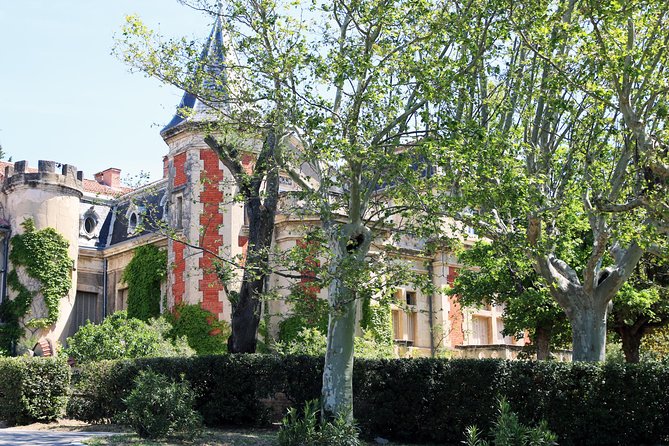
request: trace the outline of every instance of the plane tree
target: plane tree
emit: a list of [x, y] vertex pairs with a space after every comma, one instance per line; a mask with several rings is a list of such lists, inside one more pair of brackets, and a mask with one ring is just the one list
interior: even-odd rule
[[[230, 46], [238, 54], [238, 62], [226, 64], [227, 83], [234, 81], [244, 94], [228, 93], [229, 99], [207, 101], [212, 107], [225, 110], [219, 121], [228, 127], [247, 132], [258, 127], [271, 129], [276, 149], [269, 158], [288, 174], [301, 191], [294, 196], [305, 213], [318, 214], [328, 250], [325, 278], [320, 281], [328, 287], [329, 317], [322, 397], [323, 412], [326, 418], [344, 414], [351, 418], [353, 349], [358, 293], [373, 267], [369, 248], [397, 231], [397, 223], [416, 220], [398, 190], [407, 189], [422, 177], [419, 152], [430, 147], [423, 142], [436, 132], [430, 118], [437, 101], [447, 107], [442, 91], [453, 88], [467, 72], [474, 71], [493, 41], [489, 36], [496, 26], [500, 14], [488, 3], [462, 1], [372, 0], [299, 3], [268, 0], [231, 0], [221, 9], [204, 1], [183, 1], [194, 8], [216, 12], [226, 26]], [[196, 55], [186, 41], [155, 45], [140, 22], [133, 22], [126, 32], [139, 50], [130, 52], [127, 60], [148, 74], [182, 87], [192, 88], [188, 58]], [[213, 148], [232, 140], [234, 132], [217, 129], [207, 141]], [[232, 143], [218, 153], [230, 155], [237, 147]], [[173, 69], [174, 60], [182, 60], [178, 70]], [[420, 234], [419, 225], [414, 225], [415, 234]], [[222, 83], [222, 73], [215, 82]]]
[[549, 359], [552, 346], [563, 347], [570, 343], [570, 327], [563, 311], [551, 296], [545, 283], [533, 269], [529, 261], [522, 251], [511, 247], [482, 242], [478, 242], [471, 249], [463, 250], [458, 257], [466, 268], [460, 272], [449, 292], [458, 296], [464, 306], [477, 306], [492, 304], [504, 306], [504, 334], [510, 336], [524, 335], [527, 330], [530, 339], [536, 350], [537, 359], [542, 360]]
[[[510, 2], [507, 6], [507, 34], [499, 39], [494, 49], [457, 92], [457, 107], [440, 111], [436, 118], [447, 122], [433, 148], [434, 162], [440, 166], [442, 174], [431, 179], [442, 203], [429, 209], [457, 216], [460, 222], [475, 228], [480, 235], [513, 244], [523, 251], [571, 323], [574, 360], [593, 361], [604, 360], [607, 316], [613, 297], [629, 279], [643, 254], [666, 255], [668, 224], [667, 104], [668, 64], [666, 27], [669, 12], [662, 1], [622, 2], [547, 0]], [[584, 243], [588, 256], [580, 258]]]

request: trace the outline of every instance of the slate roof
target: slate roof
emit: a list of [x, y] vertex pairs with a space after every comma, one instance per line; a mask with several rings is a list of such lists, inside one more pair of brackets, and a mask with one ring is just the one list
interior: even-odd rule
[[[212, 95], [216, 103], [221, 109], [226, 107], [227, 91], [228, 82], [226, 70], [225, 37], [220, 13], [216, 19], [196, 66], [208, 73], [203, 85], [197, 86], [214, 91]], [[186, 122], [206, 122], [216, 118], [216, 112], [210, 107], [189, 91], [185, 91], [175, 114], [170, 122], [160, 132], [162, 136]]]

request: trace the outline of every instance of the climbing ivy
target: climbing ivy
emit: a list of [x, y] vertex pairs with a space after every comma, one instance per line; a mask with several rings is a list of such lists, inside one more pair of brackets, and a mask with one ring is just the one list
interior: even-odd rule
[[180, 304], [174, 307], [172, 311], [165, 314], [166, 319], [170, 322], [173, 327], [168, 334], [175, 339], [184, 336], [187, 338], [189, 346], [195, 350], [198, 355], [210, 355], [227, 353], [227, 342], [231, 331], [230, 326], [227, 322], [218, 320], [214, 314], [202, 308], [198, 304], [192, 305]]
[[382, 344], [392, 345], [393, 341], [392, 315], [390, 306], [388, 302], [384, 300], [380, 302], [372, 302], [372, 300], [367, 298], [362, 301], [362, 312], [360, 324], [362, 329], [375, 341]]
[[167, 276], [167, 256], [166, 251], [160, 249], [153, 245], [145, 245], [136, 248], [133, 257], [124, 270], [122, 280], [128, 284], [128, 306], [127, 310], [129, 318], [135, 318], [145, 321], [153, 317], [158, 317], [160, 313], [161, 281]]
[[[15, 235], [10, 241], [11, 247], [9, 259], [14, 268], [8, 273], [7, 280], [8, 285], [16, 294], [15, 298], [5, 300], [0, 306], [0, 319], [5, 323], [0, 329], [0, 348], [10, 350], [12, 344], [23, 336], [24, 330], [20, 322], [28, 313], [35, 296], [41, 294], [47, 308], [47, 317], [27, 320], [24, 324], [29, 327], [44, 328], [54, 324], [58, 319], [60, 299], [68, 293], [72, 285], [71, 276], [73, 261], [68, 255], [68, 241], [53, 228], [37, 230], [32, 219], [28, 219], [23, 223], [24, 233]], [[27, 275], [39, 283], [39, 290], [31, 290], [20, 281], [16, 267], [23, 267]]]

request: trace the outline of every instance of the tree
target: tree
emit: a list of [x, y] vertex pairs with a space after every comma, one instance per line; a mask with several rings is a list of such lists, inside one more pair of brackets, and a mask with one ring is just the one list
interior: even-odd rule
[[669, 322], [669, 265], [663, 265], [653, 261], [652, 257], [646, 255], [636, 267], [635, 272], [631, 279], [623, 286], [614, 299], [613, 310], [609, 319], [610, 329], [618, 335], [622, 343], [622, 347], [626, 362], [640, 362], [640, 351], [643, 338], [652, 331], [666, 326]]
[[[222, 11], [211, 6], [207, 11], [215, 17], [216, 24], [203, 53], [198, 55], [194, 44], [183, 41], [162, 41], [136, 17], [128, 17], [119, 46], [119, 53], [125, 62], [149, 75], [180, 88], [207, 105], [208, 120], [191, 123], [205, 134], [204, 140], [230, 171], [239, 190], [238, 195], [244, 203], [249, 230], [246, 256], [242, 264], [213, 252], [206, 253], [218, 259], [217, 270], [232, 306], [231, 333], [228, 343], [230, 353], [255, 353], [262, 297], [266, 289], [270, 271], [270, 250], [279, 195], [279, 174], [276, 161], [287, 133], [282, 117], [288, 112], [289, 100], [270, 84], [259, 79], [240, 82], [234, 71], [239, 68], [234, 51], [227, 40], [232, 35], [242, 50], [249, 48], [248, 58], [253, 59], [253, 52], [260, 48], [249, 42], [224, 21]], [[254, 59], [262, 71], [274, 73], [272, 80], [278, 85], [286, 83], [290, 73], [276, 71], [272, 52]], [[246, 102], [253, 102], [256, 96], [268, 95], [274, 98], [266, 108], [239, 107]], [[237, 11], [239, 20], [245, 22], [265, 10], [263, 5], [257, 3], [255, 9]], [[233, 267], [243, 267], [242, 279], [238, 290], [228, 289]], [[285, 58], [289, 57], [292, 50], [287, 42], [284, 47], [274, 38], [270, 43], [280, 45], [272, 48]], [[255, 154], [254, 166], [249, 170], [243, 165], [244, 157]], [[198, 241], [181, 240], [192, 246], [200, 246]], [[260, 138], [263, 142], [259, 150], [254, 145]], [[181, 110], [187, 119], [190, 110]]]
[[504, 334], [514, 336], [528, 329], [530, 339], [536, 347], [537, 360], [550, 359], [551, 345], [563, 346], [568, 343], [569, 326], [565, 314], [551, 297], [547, 288], [522, 252], [507, 246], [497, 246], [488, 243], [480, 242], [468, 250], [464, 250], [458, 258], [463, 264], [476, 269], [464, 269], [456, 278], [450, 293], [458, 295], [462, 304], [468, 306], [478, 306], [486, 304], [504, 305]]
[[[669, 179], [666, 138], [667, 36], [663, 31], [668, 21], [666, 5], [662, 1], [626, 2], [550, 0], [509, 3], [505, 27], [492, 51], [481, 62], [480, 69], [458, 85], [456, 108], [442, 110], [436, 118], [450, 122], [435, 153], [436, 161], [445, 173], [432, 181], [442, 192], [444, 210], [492, 240], [506, 240], [524, 251], [571, 323], [574, 360], [596, 361], [604, 359], [607, 314], [612, 299], [624, 284], [645, 252], [666, 255], [669, 210], [667, 188]], [[588, 256], [580, 263], [578, 245], [586, 244]]]
[[[224, 101], [208, 103], [225, 111], [219, 122], [228, 129], [269, 128], [276, 142], [272, 158], [303, 191], [295, 197], [306, 212], [319, 215], [328, 248], [327, 271], [321, 282], [328, 285], [329, 317], [322, 397], [323, 413], [328, 418], [343, 414], [352, 415], [352, 373], [357, 291], [370, 277], [372, 264], [368, 256], [374, 238], [379, 241], [393, 232], [392, 224], [413, 216], [396, 191], [411, 187], [423, 175], [418, 166], [424, 139], [433, 132], [429, 121], [430, 103], [440, 98], [438, 94], [479, 64], [480, 53], [491, 43], [485, 32], [498, 17], [496, 12], [477, 2], [394, 0], [315, 2], [306, 5], [268, 0], [232, 0], [220, 11], [205, 1], [182, 2], [223, 17], [229, 38], [239, 57], [239, 62], [226, 65], [227, 79], [235, 79], [241, 91], [229, 90]], [[159, 44], [157, 50], [144, 26], [133, 19], [124, 34], [133, 40], [126, 60], [149, 74], [188, 88], [188, 58], [194, 56], [188, 45]], [[222, 134], [231, 135], [218, 128], [207, 141], [216, 148]], [[182, 56], [186, 59], [175, 72], [172, 64]], [[229, 155], [236, 146], [228, 144], [220, 153]]]

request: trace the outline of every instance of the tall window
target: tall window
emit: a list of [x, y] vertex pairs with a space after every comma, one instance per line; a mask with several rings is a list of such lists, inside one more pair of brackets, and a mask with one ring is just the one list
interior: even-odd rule
[[175, 209], [175, 228], [178, 229], [182, 229], [183, 227], [183, 196], [177, 196], [176, 198]]
[[397, 309], [392, 311], [393, 323], [393, 336], [395, 341], [400, 342], [406, 342], [412, 345], [415, 341], [416, 325], [416, 319], [417, 315], [415, 311], [406, 311]]

